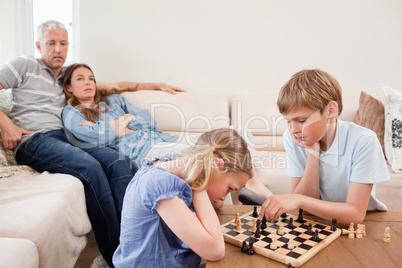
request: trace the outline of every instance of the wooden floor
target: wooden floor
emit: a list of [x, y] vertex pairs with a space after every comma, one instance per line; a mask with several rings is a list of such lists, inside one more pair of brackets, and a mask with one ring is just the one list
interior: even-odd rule
[[88, 242], [86, 247], [81, 254], [74, 267], [75, 268], [90, 268], [94, 259], [98, 256], [100, 255], [100, 253], [97, 246], [93, 232], [91, 231], [88, 237]]

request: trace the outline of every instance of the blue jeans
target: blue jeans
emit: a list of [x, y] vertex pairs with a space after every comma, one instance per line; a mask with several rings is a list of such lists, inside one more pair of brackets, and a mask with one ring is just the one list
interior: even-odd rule
[[120, 227], [120, 219], [124, 194], [127, 186], [134, 174], [130, 160], [113, 149], [106, 147], [99, 147], [87, 146], [79, 148], [70, 144], [65, 131], [61, 129], [40, 133], [34, 135], [20, 146], [16, 154], [16, 159], [19, 164], [27, 165], [40, 172], [47, 171], [53, 173], [58, 173], [69, 174], [77, 178], [83, 183], [85, 192], [87, 210], [100, 252], [110, 267], [113, 267], [112, 260], [113, 254], [119, 243]]

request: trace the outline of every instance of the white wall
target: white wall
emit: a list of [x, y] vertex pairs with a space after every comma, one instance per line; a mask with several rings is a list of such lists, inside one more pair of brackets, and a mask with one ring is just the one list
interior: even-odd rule
[[2, 64], [14, 57], [18, 56], [17, 23], [17, 9], [15, 0], [0, 0], [0, 13], [1, 11], [0, 20], [0, 64]]
[[402, 1], [396, 0], [243, 0], [118, 0], [85, 0], [80, 3], [81, 39], [81, 61], [90, 64], [93, 68], [98, 80], [116, 81], [127, 80], [147, 82], [163, 82], [173, 84], [194, 92], [222, 92], [230, 94], [237, 92], [258, 92], [277, 91], [295, 72], [305, 68], [320, 68], [334, 75], [340, 81], [345, 93], [365, 91], [374, 95], [382, 95], [380, 84], [384, 83], [402, 90]]

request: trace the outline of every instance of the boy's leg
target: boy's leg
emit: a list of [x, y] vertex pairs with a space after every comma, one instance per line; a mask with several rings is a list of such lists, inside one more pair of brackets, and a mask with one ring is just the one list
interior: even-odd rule
[[19, 164], [27, 165], [40, 172], [47, 171], [54, 173], [58, 173], [69, 174], [79, 179], [84, 184], [85, 195], [88, 215], [91, 222], [99, 249], [104, 258], [110, 267], [113, 267], [112, 262], [112, 258], [114, 251], [118, 246], [120, 229], [118, 217], [111, 190], [106, 175], [98, 161], [88, 154], [80, 149], [69, 144], [62, 129], [41, 133], [37, 133], [30, 139], [21, 145], [16, 154], [16, 159]]

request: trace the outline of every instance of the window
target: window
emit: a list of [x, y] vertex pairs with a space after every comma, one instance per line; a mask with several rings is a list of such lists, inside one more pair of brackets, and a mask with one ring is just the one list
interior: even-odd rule
[[79, 61], [79, 8], [78, 10], [79, 0], [60, 0], [56, 1], [52, 0], [19, 0], [19, 20], [20, 24], [19, 35], [19, 42], [20, 46], [19, 51], [21, 55], [33, 55], [36, 57], [40, 57], [40, 53], [36, 49], [35, 43], [37, 40], [37, 28], [43, 21], [51, 19], [57, 20], [64, 24], [68, 32], [69, 42], [69, 49], [66, 61], [66, 64]]

